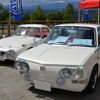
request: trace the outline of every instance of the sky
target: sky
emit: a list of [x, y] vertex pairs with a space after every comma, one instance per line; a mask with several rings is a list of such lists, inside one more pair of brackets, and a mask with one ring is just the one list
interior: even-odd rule
[[[40, 5], [45, 3], [46, 4], [50, 3], [48, 4], [60, 3], [73, 2], [73, 1], [76, 2], [74, 1], [79, 2], [84, 0], [22, 0], [24, 6], [25, 6], [29, 5], [27, 6], [34, 4], [32, 5], [36, 5], [40, 4]], [[0, 0], [0, 4], [1, 3], [4, 5], [10, 5], [10, 0]]]

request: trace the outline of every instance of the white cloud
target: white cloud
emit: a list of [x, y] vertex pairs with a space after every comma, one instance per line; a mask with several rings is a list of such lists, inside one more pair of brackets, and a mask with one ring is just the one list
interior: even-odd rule
[[48, 2], [50, 3], [65, 3], [67, 1], [65, 0], [55, 0], [53, 1]]

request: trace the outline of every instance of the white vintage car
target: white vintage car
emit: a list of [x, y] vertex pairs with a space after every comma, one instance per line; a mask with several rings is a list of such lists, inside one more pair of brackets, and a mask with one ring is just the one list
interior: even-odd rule
[[0, 40], [0, 61], [10, 60], [14, 61], [18, 55], [27, 50], [29, 50], [29, 49], [34, 47], [34, 46], [42, 44], [46, 38], [46, 37], [49, 33], [50, 32], [50, 28], [45, 25], [39, 24], [22, 24], [24, 25], [19, 25], [17, 29], [15, 31], [12, 36], [1, 39]]
[[35, 88], [38, 89], [47, 91], [51, 91], [53, 87], [54, 88], [61, 89], [71, 91], [80, 92], [86, 89], [90, 92], [94, 91], [96, 86], [97, 80], [100, 74], [100, 25], [90, 24], [59, 24], [61, 25], [56, 25], [53, 27], [51, 32], [44, 43], [44, 44], [25, 52], [18, 56], [15, 62], [15, 67], [24, 79], [28, 80], [33, 83]]

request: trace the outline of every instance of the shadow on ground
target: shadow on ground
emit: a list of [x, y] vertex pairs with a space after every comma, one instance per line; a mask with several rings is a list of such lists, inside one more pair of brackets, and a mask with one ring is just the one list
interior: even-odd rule
[[2, 66], [14, 68], [14, 61], [10, 61], [8, 60], [6, 61], [0, 61], [0, 66]]
[[99, 77], [96, 89], [93, 93], [89, 93], [85, 91], [83, 92], [71, 92], [63, 90], [56, 89], [52, 89], [52, 92], [48, 92], [40, 90], [36, 90], [33, 85], [31, 88], [30, 86], [29, 91], [30, 91], [35, 94], [36, 94], [36, 97], [39, 98], [43, 99], [44, 100], [100, 100], [100, 79]]

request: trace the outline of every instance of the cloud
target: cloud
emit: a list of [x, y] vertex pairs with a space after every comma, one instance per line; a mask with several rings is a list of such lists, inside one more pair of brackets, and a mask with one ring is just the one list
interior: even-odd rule
[[4, 4], [2, 5], [6, 5], [10, 4], [10, 0], [0, 0], [0, 3]]
[[49, 3], [65, 3], [67, 1], [65, 0], [52, 0], [54, 1], [49, 1]]
[[42, 3], [46, 4], [50, 4], [61, 3], [74, 2], [79, 2], [83, 0], [23, 0], [24, 2], [22, 3], [26, 4], [30, 2], [30, 3], [34, 5], [37, 4], [44, 4]]
[[[40, 4], [38, 5], [44, 4], [48, 4], [61, 3], [74, 2], [79, 2], [83, 0], [22, 0], [24, 6], [31, 5], [29, 4], [33, 5], [37, 5]], [[10, 5], [10, 0], [0, 0], [0, 4], [1, 3], [4, 5]]]

